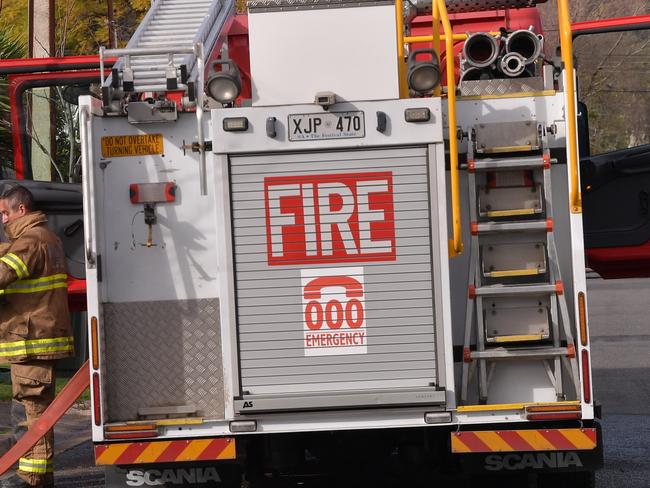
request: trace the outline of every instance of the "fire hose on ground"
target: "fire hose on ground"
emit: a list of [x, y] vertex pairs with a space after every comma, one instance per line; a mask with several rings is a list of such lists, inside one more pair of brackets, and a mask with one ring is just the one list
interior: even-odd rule
[[88, 361], [86, 361], [59, 393], [54, 400], [37, 421], [34, 422], [29, 429], [18, 441], [15, 445], [0, 458], [0, 476], [7, 471], [52, 428], [70, 408], [79, 397], [88, 387], [90, 382], [89, 367]]

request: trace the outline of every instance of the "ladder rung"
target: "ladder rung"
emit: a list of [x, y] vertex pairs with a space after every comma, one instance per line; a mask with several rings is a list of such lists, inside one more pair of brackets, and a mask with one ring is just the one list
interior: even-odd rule
[[502, 343], [525, 342], [540, 341], [548, 339], [548, 335], [536, 334], [521, 334], [517, 335], [511, 335], [497, 336], [487, 337], [486, 340], [489, 343]]
[[522, 208], [520, 209], [515, 209], [501, 210], [489, 211], [485, 212], [485, 216], [492, 218], [512, 217], [519, 216], [527, 216], [541, 214], [543, 209], [535, 208]]
[[471, 360], [478, 359], [502, 360], [525, 359], [545, 359], [560, 356], [569, 356], [569, 349], [566, 347], [539, 347], [535, 348], [500, 348], [483, 351], [474, 351], [470, 353]]
[[546, 272], [546, 269], [535, 268], [531, 269], [526, 268], [520, 269], [505, 270], [485, 272], [484, 276], [488, 278], [499, 278], [516, 277], [533, 276], [537, 276]]
[[468, 169], [476, 171], [491, 171], [521, 169], [531, 169], [542, 168], [546, 166], [550, 163], [557, 163], [556, 159], [547, 160], [541, 155], [531, 157], [507, 158], [483, 158], [468, 162]]
[[535, 151], [540, 149], [540, 147], [536, 145], [523, 145], [519, 146], [502, 146], [488, 147], [480, 149], [477, 149], [477, 153], [490, 154], [512, 153], [519, 152], [528, 152]]
[[492, 296], [531, 295], [563, 293], [563, 288], [561, 282], [554, 284], [545, 283], [541, 284], [513, 285], [502, 285], [504, 284], [477, 287], [470, 291], [475, 295], [483, 297]]
[[496, 233], [501, 232], [514, 232], [537, 231], [552, 231], [552, 221], [548, 220], [539, 220], [535, 221], [509, 222], [486, 222], [478, 223], [475, 230], [480, 234]]

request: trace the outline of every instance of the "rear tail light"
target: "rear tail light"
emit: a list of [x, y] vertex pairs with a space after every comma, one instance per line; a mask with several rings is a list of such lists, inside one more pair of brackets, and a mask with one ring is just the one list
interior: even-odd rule
[[581, 354], [582, 363], [583, 383], [583, 394], [585, 403], [591, 403], [591, 393], [590, 376], [589, 355], [587, 350], [583, 350]]
[[587, 346], [587, 330], [586, 317], [585, 296], [584, 292], [578, 292], [578, 307], [579, 315], [580, 337], [582, 346]]
[[127, 424], [120, 424], [108, 426], [104, 429], [106, 439], [126, 439], [143, 438], [158, 437], [158, 430], [157, 425], [153, 423], [131, 424], [125, 423]]
[[558, 405], [532, 405], [526, 407], [526, 418], [529, 420], [572, 420], [581, 418], [581, 406], [578, 404], [574, 405], [566, 404], [560, 404]]
[[93, 406], [94, 422], [96, 426], [101, 426], [101, 417], [100, 396], [99, 377], [98, 373], [93, 373], [92, 383], [93, 397]]
[[93, 316], [91, 319], [91, 344], [92, 366], [95, 371], [99, 368], [99, 362], [98, 339], [98, 322], [97, 317]]
[[567, 412], [565, 413], [555, 413], [533, 414], [527, 414], [526, 419], [534, 421], [547, 421], [554, 420], [552, 421], [565, 420], [577, 420], [581, 419], [581, 412]]

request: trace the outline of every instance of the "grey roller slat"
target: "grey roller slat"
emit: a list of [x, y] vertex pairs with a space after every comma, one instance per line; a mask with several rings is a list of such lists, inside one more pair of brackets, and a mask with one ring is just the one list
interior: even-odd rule
[[235, 406], [242, 415], [269, 411], [285, 411], [329, 409], [354, 406], [361, 407], [367, 406], [408, 405], [444, 404], [445, 398], [445, 391], [437, 391], [433, 388], [405, 388], [401, 391], [387, 390], [377, 390], [370, 392], [362, 391], [338, 392], [334, 395], [312, 394], [308, 396], [289, 395], [260, 397], [255, 395], [255, 402], [249, 402], [252, 406], [244, 408], [244, 400], [235, 400]]

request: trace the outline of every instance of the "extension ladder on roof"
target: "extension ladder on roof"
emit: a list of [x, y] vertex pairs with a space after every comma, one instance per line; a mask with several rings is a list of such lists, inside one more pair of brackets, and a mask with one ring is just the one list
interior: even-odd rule
[[[546, 140], [545, 125], [532, 120], [521, 122], [477, 125], [472, 128], [468, 152], [468, 176], [471, 230], [470, 273], [464, 347], [464, 357], [461, 402], [467, 403], [470, 378], [477, 371], [479, 403], [489, 403], [489, 385], [497, 361], [518, 360], [542, 361], [558, 400], [565, 400], [562, 372], [567, 370], [575, 389], [579, 393], [579, 373], [570, 319], [563, 287], [554, 236], [550, 154]], [[470, 343], [475, 336], [475, 349]]]
[[114, 55], [121, 57], [113, 68], [112, 75], [105, 81], [104, 86], [127, 93], [158, 92], [181, 89], [187, 90], [188, 84], [196, 84], [199, 78], [199, 54], [197, 46], [202, 46], [204, 52], [209, 54], [223, 35], [224, 28], [234, 13], [235, 0], [155, 0], [125, 49], [104, 50], [99, 54], [107, 56]]

